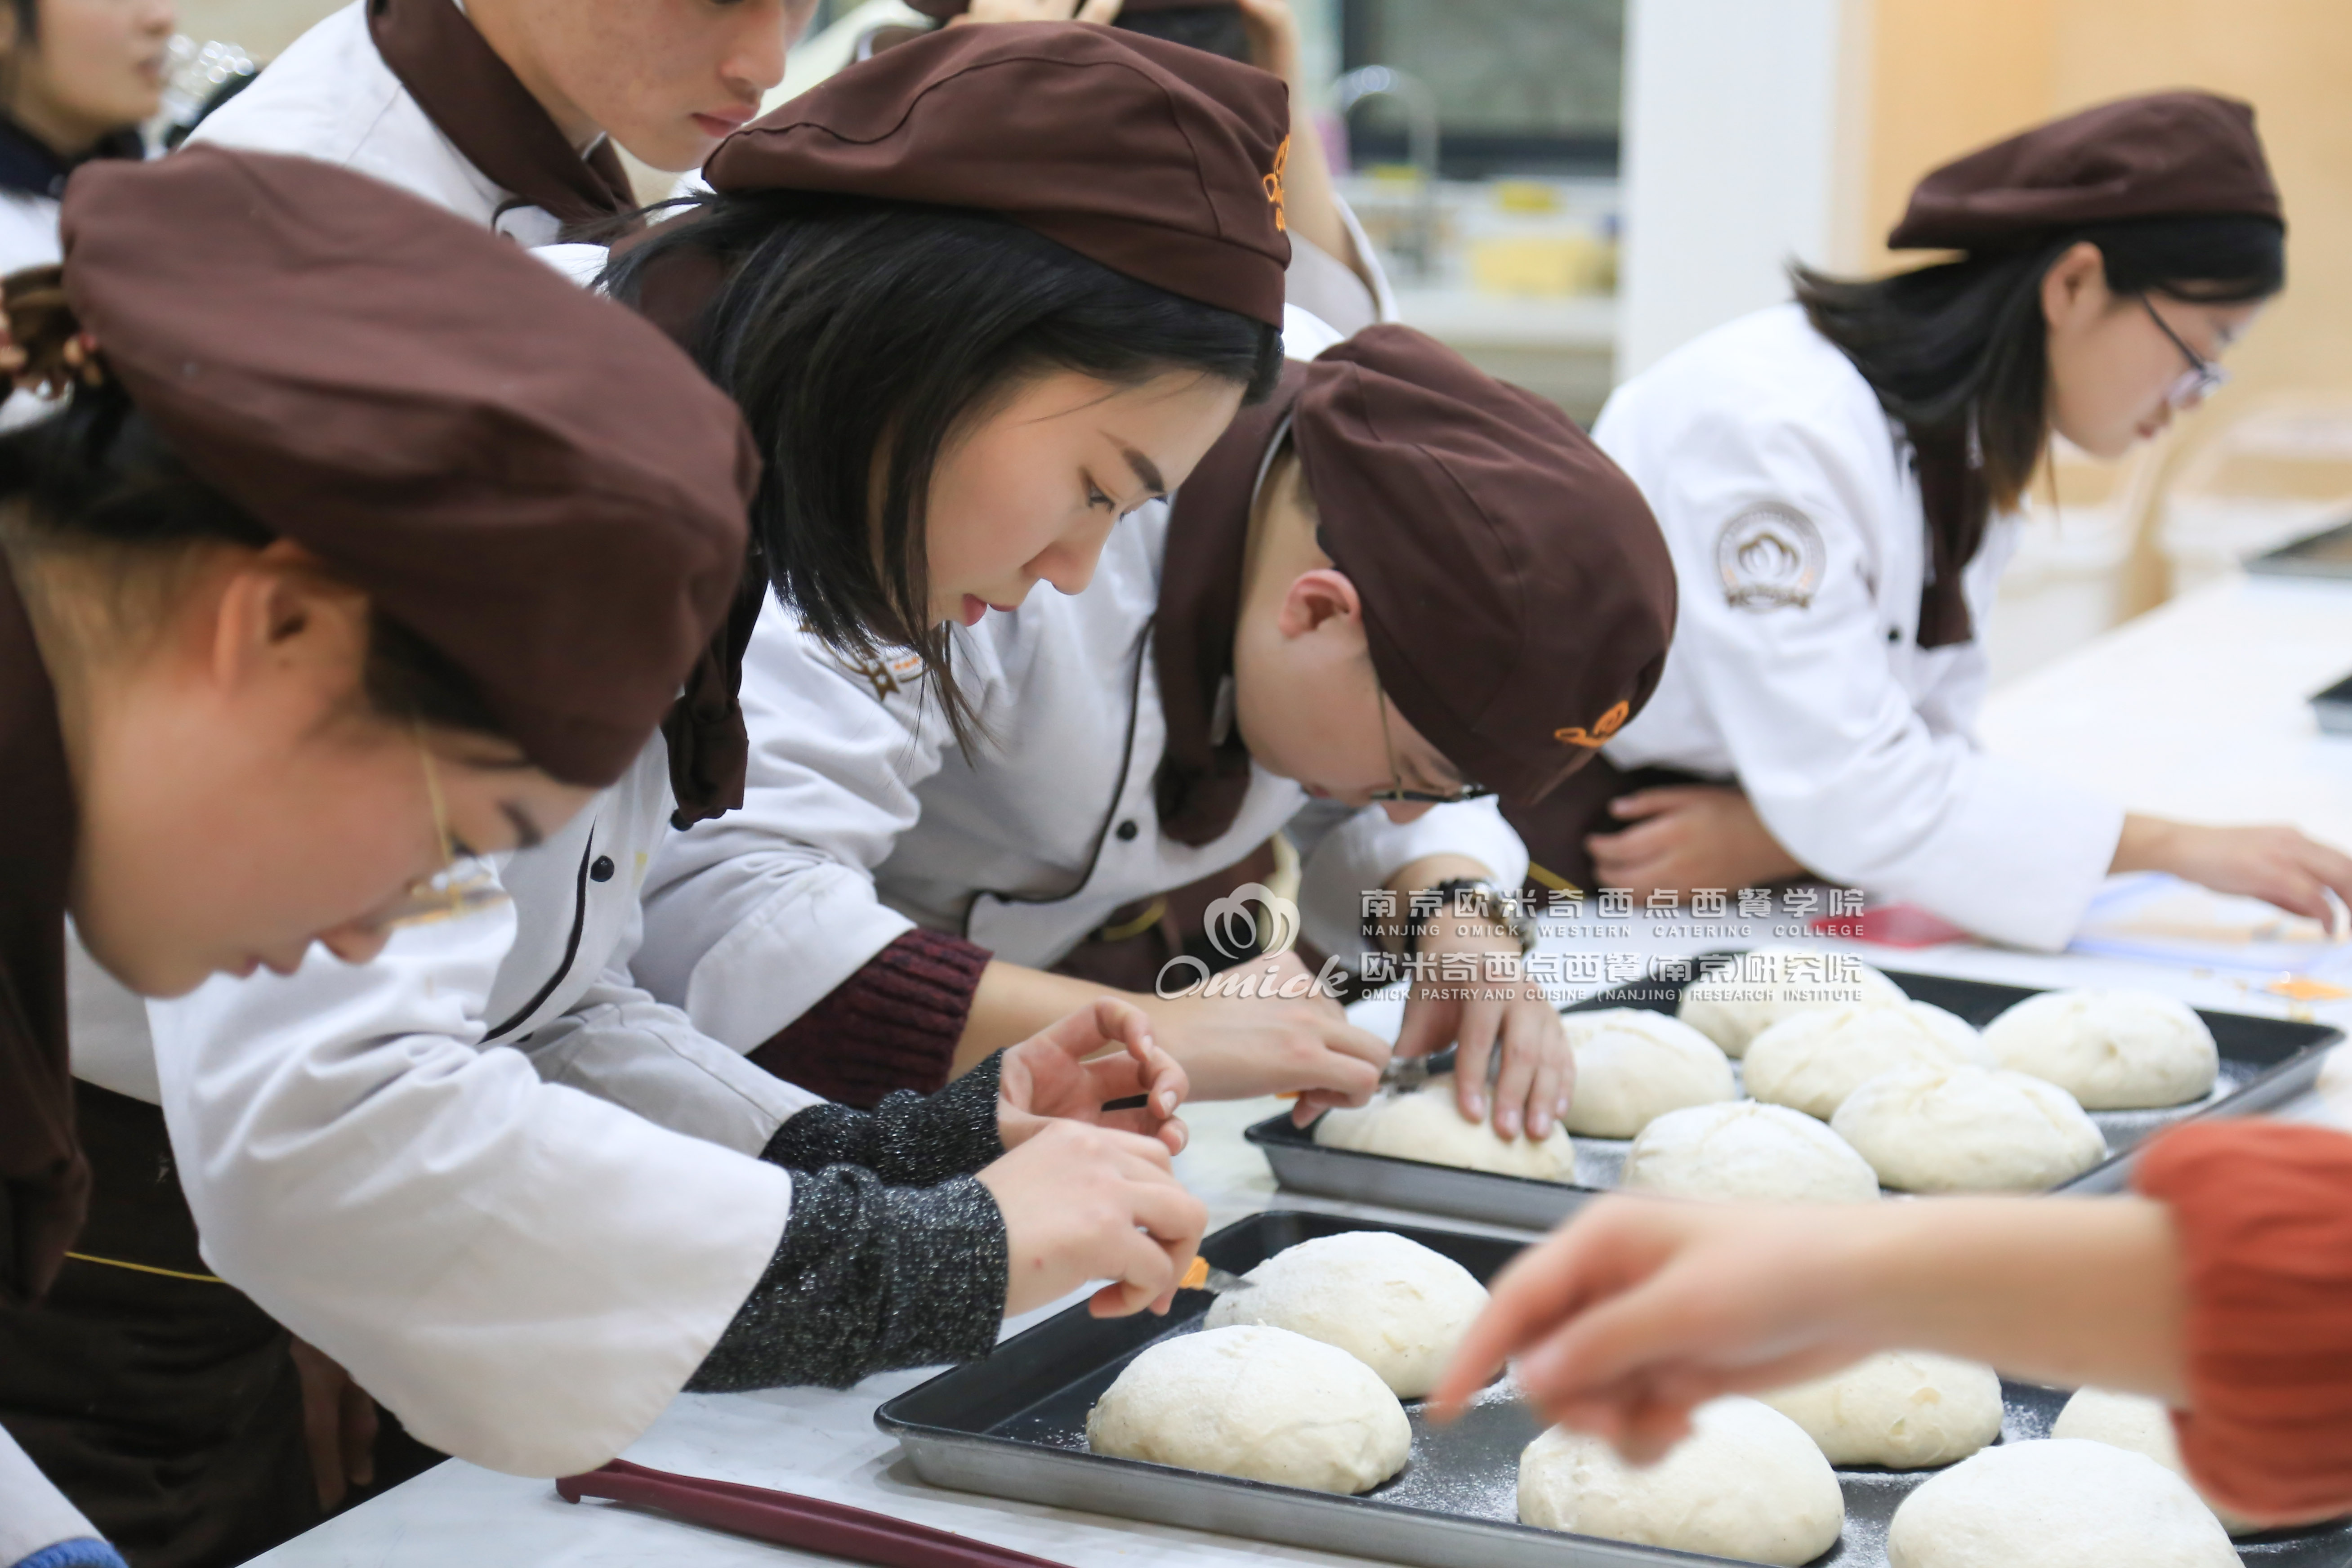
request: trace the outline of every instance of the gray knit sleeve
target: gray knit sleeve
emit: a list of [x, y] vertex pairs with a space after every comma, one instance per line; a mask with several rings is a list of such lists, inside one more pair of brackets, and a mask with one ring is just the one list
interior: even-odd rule
[[870, 1171], [836, 1165], [812, 1174], [794, 1172], [791, 1217], [772, 1261], [687, 1386], [692, 1392], [734, 1392], [791, 1384], [845, 1387], [880, 1371], [979, 1359], [993, 1347], [1002, 1324], [1009, 1269], [1006, 1230], [988, 1188], [967, 1176], [926, 1188], [888, 1187]]
[[893, 1186], [927, 1186], [974, 1173], [1003, 1154], [998, 1111], [1002, 1053], [998, 1053], [934, 1094], [924, 1096], [902, 1089], [887, 1096], [870, 1112], [835, 1104], [814, 1106], [785, 1120], [762, 1151], [762, 1159], [798, 1171], [813, 1171], [837, 1164], [859, 1166]]

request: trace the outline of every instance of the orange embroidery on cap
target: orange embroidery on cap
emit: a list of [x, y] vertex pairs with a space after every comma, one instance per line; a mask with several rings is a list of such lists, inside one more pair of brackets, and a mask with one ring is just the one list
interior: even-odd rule
[[1568, 726], [1555, 731], [1555, 738], [1564, 743], [1596, 749], [1607, 742], [1630, 716], [1630, 703], [1622, 700], [1601, 715], [1590, 731], [1580, 726]]
[[1272, 171], [1261, 181], [1267, 199], [1273, 207], [1277, 232], [1286, 232], [1284, 179], [1290, 145], [1290, 140], [1286, 135], [1276, 151]]

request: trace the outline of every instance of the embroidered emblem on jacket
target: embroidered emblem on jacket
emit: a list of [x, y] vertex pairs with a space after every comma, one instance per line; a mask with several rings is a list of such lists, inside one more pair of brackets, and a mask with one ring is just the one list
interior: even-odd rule
[[1765, 504], [1740, 513], [1725, 525], [1716, 544], [1716, 563], [1727, 603], [1733, 607], [1762, 612], [1786, 607], [1806, 608], [1824, 579], [1827, 548], [1819, 530], [1807, 517], [1787, 507]]

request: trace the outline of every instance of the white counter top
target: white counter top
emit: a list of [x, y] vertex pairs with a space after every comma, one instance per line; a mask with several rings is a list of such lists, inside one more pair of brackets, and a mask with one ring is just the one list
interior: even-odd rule
[[[2282, 819], [2352, 846], [2352, 741], [2321, 739], [2301, 699], [2352, 668], [2352, 587], [2231, 581], [2161, 609], [1996, 695], [1988, 712], [1987, 741], [2147, 810], [2214, 821]], [[799, 1389], [751, 1395], [682, 1396], [626, 1457], [652, 1467], [815, 1495], [977, 1537], [1079, 1567], [1353, 1563], [1317, 1552], [938, 1490], [917, 1482], [871, 1422], [874, 1406], [929, 1374], [879, 1376], [846, 1393]], [[452, 1563], [740, 1568], [818, 1559], [604, 1504], [564, 1505], [546, 1481], [515, 1479], [453, 1461], [256, 1561], [274, 1568], [440, 1568]], [[2112, 984], [2156, 988], [2208, 1008], [2317, 1019], [2352, 1030], [2352, 1000], [2303, 1007], [2215, 974], [2074, 954], [2036, 955], [1962, 944], [1904, 952], [1853, 946], [1878, 965], [2032, 985]], [[1259, 1101], [1189, 1109], [1195, 1141], [1179, 1165], [1219, 1226], [1261, 1208], [1286, 1206], [1493, 1231], [1491, 1227], [1281, 1194], [1240, 1131], [1279, 1107]], [[1637, 916], [1632, 940], [1608, 942], [1610, 950], [1662, 957], [1722, 945], [1706, 937], [1658, 936]], [[2291, 1114], [2349, 1123], [2333, 1074]]]

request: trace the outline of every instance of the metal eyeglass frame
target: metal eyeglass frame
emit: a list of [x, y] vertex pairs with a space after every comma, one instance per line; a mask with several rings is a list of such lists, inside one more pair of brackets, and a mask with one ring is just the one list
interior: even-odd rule
[[1388, 703], [1383, 688], [1374, 673], [1375, 701], [1382, 735], [1384, 754], [1391, 773], [1391, 788], [1371, 791], [1367, 799], [1374, 804], [1451, 805], [1486, 797], [1496, 793], [1490, 788], [1471, 783], [1450, 794], [1410, 789], [1403, 785], [1387, 721]]
[[2184, 412], [2196, 406], [2229, 382], [2228, 371], [2193, 350], [2160, 315], [2147, 293], [2137, 296], [2150, 320], [2179, 353], [2189, 366], [2166, 392], [2167, 402], [2174, 410]]

